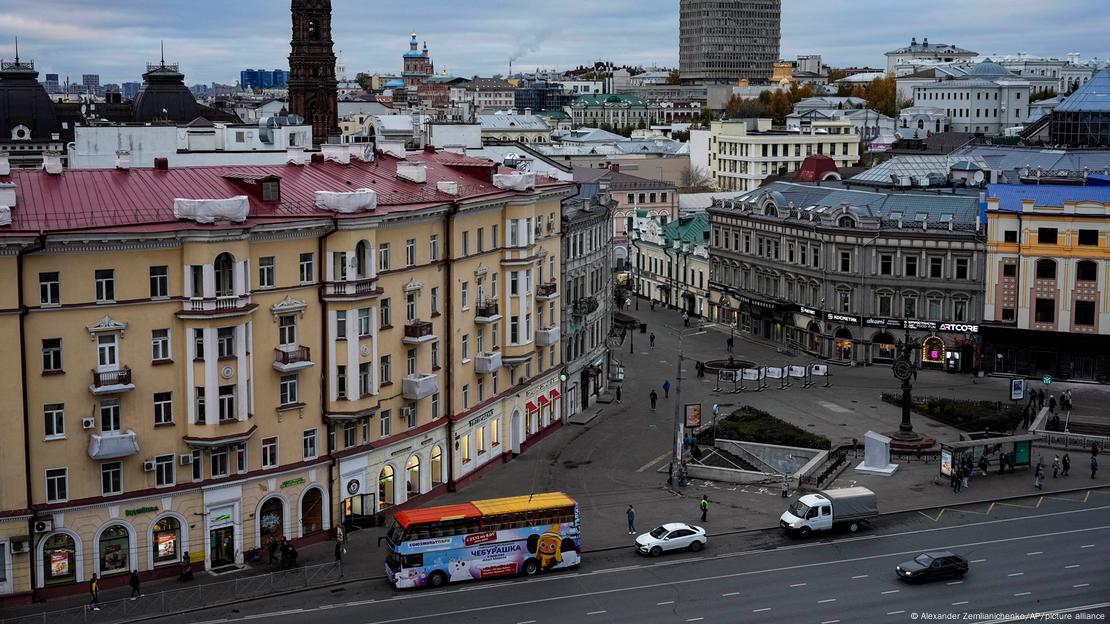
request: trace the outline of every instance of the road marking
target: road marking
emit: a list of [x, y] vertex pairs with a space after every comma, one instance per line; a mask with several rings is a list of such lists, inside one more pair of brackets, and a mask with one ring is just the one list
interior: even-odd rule
[[865, 575], [859, 575], [853, 576], [850, 578], [855, 579], [859, 579], [868, 578], [868, 575], [864, 574]]
[[1066, 569], [1072, 569], [1081, 567], [1080, 564], [1072, 564], [1064, 567]]
[[607, 612], [606, 610], [598, 610], [600, 611], [587, 612], [586, 615], [589, 616], [603, 614]]
[[843, 407], [835, 403], [828, 401], [819, 401], [818, 405], [832, 412], [840, 414], [849, 413], [853, 411]]
[[804, 583], [801, 583], [791, 584], [789, 587], [793, 588], [806, 586], [808, 584], [803, 582]]
[[674, 604], [675, 601], [671, 600], [673, 601], [668, 601], [658, 602], [656, 606], [660, 606]]
[[1023, 576], [1024, 574], [1024, 572], [1017, 572], [1015, 573], [1010, 573], [1006, 576], [1012, 577]]
[[736, 596], [740, 594], [740, 592], [731, 592], [727, 593], [721, 594], [722, 597], [727, 597]]
[[981, 563], [986, 561], [986, 559], [984, 558], [979, 559], [971, 560], [970, 563]]
[[536, 620], [529, 620], [525, 621], [519, 622], [516, 624], [535, 624], [536, 622]]
[[962, 581], [952, 581], [945, 584], [949, 585], [958, 585], [963, 583], [964, 581], [960, 580]]
[[1026, 553], [1026, 556], [1032, 556], [1039, 555], [1043, 554], [1043, 551], [1032, 551], [1034, 552], [1030, 552]]
[[753, 613], [765, 612], [771, 610], [771, 608], [762, 608], [758, 609], [753, 609]]
[[[1022, 614], [1029, 619], [1048, 619], [1046, 616], [1050, 615], [1091, 611], [1097, 609], [1101, 609], [1110, 606], [1110, 602], [1104, 602], [1100, 603], [1079, 606], [1062, 608], [1055, 610], [1036, 613]], [[983, 624], [1001, 624], [1015, 621], [1010, 616], [1002, 619], [997, 619], [984, 622]]]
[[951, 606], [958, 606], [968, 604], [968, 601], [957, 601], [959, 602], [955, 602], [951, 603]]
[[895, 611], [888, 612], [885, 614], [889, 616], [892, 615], [898, 615], [903, 614], [906, 612], [903, 610], [899, 610]]
[[671, 450], [653, 459], [636, 470], [637, 473], [642, 473], [654, 466], [667, 457], [671, 455]]
[[1013, 594], [1014, 597], [1017, 597], [1031, 595], [1031, 592], [1027, 591], [1026, 592], [1022, 592]]
[[1087, 587], [1090, 585], [1087, 583], [1080, 583], [1082, 584], [1077, 584], [1073, 585], [1073, 588], [1080, 588]]
[[705, 618], [701, 617], [697, 617], [695, 618], [691, 618], [684, 620], [687, 622], [694, 622], [701, 621]]
[[1080, 546], [1081, 549], [1094, 548], [1095, 546], [1095, 544], [1086, 544], [1088, 545], [1084, 545]]
[[841, 622], [841, 620], [837, 619], [833, 619], [835, 620], [830, 620], [822, 621], [821, 624], [837, 624]]
[[824, 599], [817, 601], [819, 605], [820, 604], [835, 602], [838, 599], [834, 598], [830, 598], [828, 599]]
[[881, 595], [886, 595], [890, 594], [899, 593], [900, 590], [887, 590], [881, 592]]

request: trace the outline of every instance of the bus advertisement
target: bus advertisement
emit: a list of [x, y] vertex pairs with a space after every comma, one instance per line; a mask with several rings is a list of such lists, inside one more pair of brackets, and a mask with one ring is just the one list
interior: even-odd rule
[[577, 503], [563, 493], [545, 493], [536, 495], [474, 501], [467, 503], [401, 511], [396, 514], [386, 537], [389, 550], [386, 560], [386, 573], [391, 583], [398, 589], [428, 586], [439, 587], [446, 583], [519, 574], [533, 575], [539, 572], [574, 567], [580, 563], [580, 517]]

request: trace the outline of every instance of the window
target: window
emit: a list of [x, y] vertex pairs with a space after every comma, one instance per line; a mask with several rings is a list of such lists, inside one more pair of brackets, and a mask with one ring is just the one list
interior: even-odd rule
[[464, 384], [462, 388], [463, 409], [469, 409], [469, 384]]
[[203, 479], [203, 457], [201, 449], [194, 449], [191, 453], [191, 477], [193, 481], [199, 481]]
[[1002, 268], [1003, 277], [1015, 277], [1017, 265], [1015, 264], [1005, 264]]
[[384, 384], [391, 383], [391, 355], [385, 355], [380, 357], [380, 383]]
[[838, 291], [838, 310], [841, 312], [851, 312], [851, 291]]
[[1035, 323], [1055, 323], [1055, 313], [1056, 305], [1054, 299], [1049, 299], [1037, 298], [1035, 301]]
[[61, 338], [42, 339], [42, 354], [43, 372], [58, 372], [62, 371], [62, 361]]
[[405, 409], [401, 411], [406, 417], [406, 427], [410, 429], [415, 428], [417, 424], [417, 413], [415, 405], [409, 405], [406, 413]]
[[195, 406], [196, 420], [197, 424], [205, 424], [207, 419], [206, 412], [205, 387], [201, 386], [195, 388]]
[[469, 334], [463, 334], [461, 342], [461, 347], [462, 359], [464, 363], [470, 360], [470, 355], [470, 339]]
[[927, 303], [927, 310], [928, 318], [932, 320], [939, 320], [941, 316], [942, 300], [930, 298]]
[[1098, 230], [1084, 229], [1080, 229], [1078, 232], [1078, 244], [1082, 246], [1097, 246], [1099, 241], [1099, 234]]
[[943, 279], [943, 258], [935, 257], [929, 257], [929, 277], [932, 279]]
[[46, 499], [48, 503], [59, 502], [63, 502], [67, 500], [68, 494], [68, 468], [46, 469]]
[[469, 231], [463, 231], [461, 241], [461, 256], [469, 256]]
[[1095, 322], [1095, 301], [1076, 301], [1074, 305], [1075, 309], [1075, 325], [1080, 326], [1094, 326]]
[[890, 276], [888, 275], [893, 275], [893, 256], [889, 255], [884, 255], [880, 257], [880, 274]]
[[851, 253], [847, 251], [841, 251], [840, 256], [840, 272], [851, 272]]
[[268, 438], [263, 438], [261, 442], [261, 448], [262, 452], [261, 459], [263, 468], [270, 468], [278, 466], [278, 437], [270, 437]]
[[434, 316], [438, 315], [440, 313], [439, 308], [439, 287], [432, 287], [430, 291], [431, 315]]
[[431, 398], [431, 417], [433, 420], [439, 418], [439, 393], [434, 393]]
[[1056, 279], [1056, 262], [1051, 259], [1044, 258], [1036, 261], [1036, 279]]
[[107, 496], [116, 495], [122, 493], [122, 466], [121, 462], [109, 462], [101, 464], [101, 479], [102, 495]]
[[380, 438], [385, 438], [391, 435], [391, 410], [382, 410], [379, 415], [380, 433]]
[[211, 474], [212, 478], [220, 478], [228, 475], [230, 471], [229, 465], [228, 448], [223, 447], [218, 449], [213, 449], [210, 454], [210, 458]]
[[1038, 228], [1038, 244], [1053, 245], [1057, 244], [1058, 236], [1058, 232], [1056, 228]]
[[299, 279], [302, 284], [311, 283], [315, 279], [314, 262], [314, 254], [310, 252], [311, 253], [301, 253], [299, 256]]
[[156, 329], [152, 331], [152, 361], [166, 361], [171, 359], [170, 344], [170, 329]]
[[508, 234], [509, 239], [508, 246], [511, 247], [517, 247], [519, 238], [519, 219], [510, 219]]
[[415, 249], [416, 243], [415, 239], [407, 239], [406, 244], [406, 266], [412, 266], [416, 264], [416, 253]]
[[307, 460], [317, 458], [317, 429], [313, 428], [303, 432], [302, 443], [303, 459]]
[[153, 395], [154, 415], [154, 425], [161, 425], [172, 424], [173, 420], [172, 409], [172, 392], [160, 392]]
[[913, 319], [917, 317], [917, 298], [913, 295], [903, 295], [903, 317], [907, 319]]
[[195, 360], [201, 360], [205, 358], [204, 341], [204, 330], [200, 328], [195, 328], [193, 333], [194, 341]]
[[1003, 308], [1001, 317], [1003, 321], [1015, 321], [1015, 310], [1012, 308]]
[[155, 471], [156, 487], [166, 487], [175, 485], [175, 455], [170, 454], [155, 457]]
[[389, 271], [390, 259], [389, 253], [390, 249], [388, 243], [383, 243], [379, 245], [379, 272]]
[[416, 297], [415, 293], [406, 293], [406, 317], [407, 321], [414, 321], [417, 317]]
[[259, 276], [258, 278], [259, 288], [271, 288], [275, 286], [275, 259], [272, 255], [268, 257], [261, 257], [259, 260]]
[[121, 429], [120, 414], [120, 403], [119, 399], [106, 399], [99, 402], [100, 426], [102, 432], [116, 432]]
[[280, 395], [279, 399], [281, 405], [289, 405], [297, 403], [298, 399], [298, 376], [294, 374], [280, 376]]
[[469, 309], [469, 285], [468, 281], [463, 281], [461, 285], [460, 291], [461, 303], [461, 308], [465, 310]]
[[44, 425], [45, 437], [48, 439], [57, 439], [65, 437], [64, 420], [64, 404], [48, 404], [44, 406]]
[[1004, 243], [1016, 243], [1018, 239], [1018, 232], [1015, 230], [1005, 230], [1004, 233]]
[[347, 336], [347, 310], [336, 310], [336, 338], [339, 340], [346, 340]]
[[110, 269], [95, 270], [95, 293], [97, 302], [107, 302], [114, 301], [115, 297], [114, 284], [114, 270]]
[[168, 270], [166, 266], [153, 266], [149, 268], [150, 298], [163, 298], [168, 297]]
[[293, 346], [297, 345], [297, 332], [296, 317], [293, 315], [284, 315], [279, 318], [279, 346]]
[[235, 337], [236, 327], [225, 327], [217, 329], [217, 345], [218, 357], [222, 358], [235, 356]]
[[485, 438], [484, 434], [485, 432], [485, 426], [479, 427], [475, 430], [475, 437], [477, 453], [480, 455], [486, 453]]
[[439, 255], [438, 236], [434, 234], [430, 236], [429, 245], [429, 251], [431, 261], [436, 261], [439, 259]]
[[235, 404], [235, 385], [219, 386], [218, 406], [219, 408], [219, 420], [222, 422], [236, 419]]
[[357, 310], [358, 333], [359, 337], [366, 337], [370, 335], [370, 308], [361, 308]]
[[892, 316], [892, 302], [893, 298], [890, 294], [878, 295], [878, 312], [879, 316], [887, 317]]
[[408, 349], [406, 353], [407, 371], [407, 375], [415, 375], [416, 373], [417, 364], [416, 349]]
[[235, 448], [236, 468], [237, 473], [241, 474], [247, 472], [248, 468], [247, 455], [247, 449], [245, 445], [240, 445]]
[[461, 438], [460, 443], [461, 460], [464, 464], [471, 461], [470, 438], [470, 434], [464, 434]]
[[499, 247], [501, 243], [498, 238], [499, 232], [499, 225], [494, 223], [491, 227], [491, 243], [494, 248]]
[[955, 278], [963, 280], [969, 279], [969, 260], [966, 258], [955, 258]]
[[39, 274], [40, 296], [40, 304], [44, 305], [60, 305], [60, 278], [58, 272], [44, 272]]
[[509, 273], [510, 277], [509, 294], [512, 295], [519, 295], [519, 277], [518, 272], [514, 271]]
[[492, 419], [490, 425], [491, 423], [491, 445], [494, 447], [498, 446], [500, 442], [499, 427], [499, 421], [496, 419]]
[[1079, 281], [1095, 281], [1097, 278], [1097, 265], [1094, 261], [1084, 260], [1077, 263], [1076, 278]]
[[477, 252], [480, 253], [484, 252], [484, 228], [480, 226], [477, 230], [476, 238]]
[[379, 308], [379, 327], [384, 328], [391, 327], [391, 300], [388, 298], [384, 298], [380, 301]]
[[957, 322], [964, 322], [968, 320], [968, 300], [953, 300], [953, 320]]
[[905, 258], [904, 275], [908, 277], [916, 277], [917, 273], [917, 264], [918, 258], [915, 256], [909, 256]]

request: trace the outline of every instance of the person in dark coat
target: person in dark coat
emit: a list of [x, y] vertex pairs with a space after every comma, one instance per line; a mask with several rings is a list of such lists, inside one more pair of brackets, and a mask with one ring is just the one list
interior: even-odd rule
[[649, 395], [651, 408], [653, 410], [655, 410], [657, 405], [658, 396], [654, 388]]
[[137, 570], [133, 570], [130, 575], [129, 584], [132, 590], [130, 599], [134, 600], [138, 597], [142, 597], [143, 595], [140, 588], [140, 577]]
[[1069, 474], [1071, 463], [1070, 457], [1066, 452], [1062, 459], [1062, 476], [1067, 477]]
[[275, 538], [271, 536], [267, 545], [268, 563], [272, 565], [276, 562], [276, 556], [278, 549], [279, 544]]
[[1091, 475], [1091, 479], [1095, 479], [1098, 468], [1098, 464], [1097, 457], [1092, 454], [1090, 462]]
[[707, 495], [703, 495], [699, 505], [701, 512], [701, 521], [706, 523], [707, 519], [707, 512], [709, 507], [709, 503]]
[[663, 387], [665, 395], [665, 398], [669, 398], [669, 391], [671, 386], [669, 382], [669, 380], [665, 380], [665, 381], [662, 387]]
[[99, 583], [97, 574], [93, 573], [89, 582], [89, 590], [91, 599], [87, 606], [87, 608], [97, 611], [101, 610], [98, 605], [99, 591]]

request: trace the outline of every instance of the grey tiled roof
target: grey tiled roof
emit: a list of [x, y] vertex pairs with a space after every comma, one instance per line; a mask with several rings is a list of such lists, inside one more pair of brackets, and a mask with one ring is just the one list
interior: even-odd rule
[[849, 211], [859, 216], [891, 220], [903, 219], [907, 223], [921, 220], [922, 215], [929, 224], [945, 222], [946, 218], [957, 224], [973, 225], [979, 213], [979, 200], [976, 196], [941, 194], [922, 194], [895, 192], [891, 193], [850, 190], [834, 187], [781, 182], [775, 182], [745, 194], [741, 200], [756, 200], [769, 193], [781, 207], [790, 205], [805, 212], [825, 213], [845, 205], [849, 206]]

